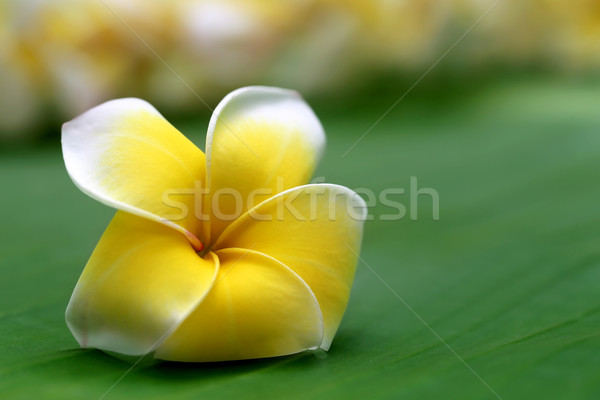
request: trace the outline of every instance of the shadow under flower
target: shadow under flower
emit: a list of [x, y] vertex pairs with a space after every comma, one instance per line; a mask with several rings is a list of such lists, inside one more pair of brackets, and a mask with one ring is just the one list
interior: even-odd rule
[[196, 363], [177, 362], [154, 360], [154, 363], [140, 368], [137, 373], [157, 379], [180, 380], [198, 380], [199, 378], [224, 377], [232, 377], [249, 374], [299, 362], [308, 362], [315, 361], [323, 357], [324, 351], [307, 351], [300, 353], [284, 356], [268, 358], [218, 362]]

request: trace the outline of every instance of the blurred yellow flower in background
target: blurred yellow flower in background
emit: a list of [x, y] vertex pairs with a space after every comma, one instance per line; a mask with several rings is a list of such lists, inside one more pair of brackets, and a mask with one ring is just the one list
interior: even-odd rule
[[[0, 42], [3, 50], [0, 56], [0, 139], [19, 141], [34, 136], [39, 129], [73, 116], [98, 103], [115, 97], [134, 96], [143, 97], [170, 113], [177, 115], [196, 112], [198, 103], [190, 89], [201, 94], [209, 104], [236, 87], [258, 84], [293, 87], [308, 95], [336, 95], [353, 87], [359, 81], [367, 85], [379, 75], [403, 77], [410, 80], [431, 66], [496, 0], [431, 0], [417, 1], [395, 0], [296, 0], [285, 2], [226, 0], [187, 0], [179, 2], [64, 0], [45, 2], [30, 0], [10, 0], [0, 3]], [[506, 66], [540, 67], [560, 72], [594, 72], [600, 65], [600, 7], [595, 0], [542, 0], [531, 2], [503, 0], [448, 57], [446, 68], [465, 71]]]
[[101, 238], [75, 288], [66, 312], [67, 324], [80, 345], [136, 356], [152, 352], [157, 359], [184, 361], [219, 361], [279, 356], [317, 348], [328, 350], [339, 326], [347, 304], [355, 272], [366, 209], [364, 201], [348, 188], [330, 184], [307, 184], [326, 144], [323, 129], [315, 114], [296, 92], [268, 87], [246, 87], [230, 93], [215, 109], [208, 128], [206, 155], [167, 122], [148, 102], [131, 98], [110, 101], [92, 109], [64, 125], [62, 141], [65, 164], [74, 183], [86, 194], [119, 210]]

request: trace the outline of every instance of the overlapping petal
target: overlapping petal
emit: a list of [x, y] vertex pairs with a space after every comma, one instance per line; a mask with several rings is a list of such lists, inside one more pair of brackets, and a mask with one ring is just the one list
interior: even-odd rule
[[317, 298], [324, 319], [324, 335], [321, 347], [327, 350], [338, 328], [347, 305], [354, 276], [362, 237], [362, 230], [366, 209], [365, 203], [356, 193], [342, 186], [327, 184], [316, 184], [293, 188], [263, 202], [238, 219], [225, 230], [213, 248], [218, 249], [231, 247], [250, 248], [268, 255], [280, 261], [299, 275], [311, 289]]
[[193, 193], [197, 183], [203, 181], [205, 176], [205, 158], [203, 153], [161, 116], [159, 112], [148, 103], [140, 99], [126, 98], [106, 102], [64, 124], [62, 134], [63, 155], [68, 173], [79, 188], [88, 195], [110, 206], [166, 224], [186, 234], [196, 248], [202, 247], [197, 237], [201, 231], [201, 222], [196, 216], [195, 197]]
[[308, 182], [324, 148], [325, 138], [322, 126], [312, 110], [296, 92], [282, 89], [265, 87], [246, 87], [230, 93], [216, 108], [209, 125], [206, 150], [207, 166], [207, 180], [212, 198], [204, 210], [211, 215], [210, 238], [214, 241], [231, 221], [254, 205], [279, 192]]
[[211, 291], [174, 333], [165, 340], [155, 353], [155, 357], [166, 360], [189, 361], [221, 361], [280, 356], [318, 347], [322, 341], [323, 323], [318, 303], [309, 287], [291, 270], [277, 260], [251, 250], [230, 248], [217, 251], [220, 262], [219, 274]]
[[276, 88], [248, 87], [230, 93], [215, 110], [208, 129], [206, 161], [203, 153], [166, 121], [150, 104], [138, 99], [121, 99], [104, 103], [63, 126], [63, 154], [69, 175], [83, 192], [119, 210], [92, 255], [76, 287], [66, 312], [67, 323], [80, 345], [137, 356], [153, 350], [156, 358], [180, 361], [219, 361], [279, 356], [319, 347], [328, 350], [339, 326], [347, 304], [357, 262], [366, 207], [359, 195], [338, 185], [304, 185], [310, 178], [326, 143], [320, 121], [296, 92]]
[[123, 212], [119, 210], [109, 225], [93, 253], [78, 282], [67, 308], [66, 319], [70, 329], [81, 346], [96, 348], [132, 355], [144, 354], [150, 351], [191, 312], [211, 288], [218, 271], [218, 258], [212, 253], [200, 258], [183, 235], [161, 224]]

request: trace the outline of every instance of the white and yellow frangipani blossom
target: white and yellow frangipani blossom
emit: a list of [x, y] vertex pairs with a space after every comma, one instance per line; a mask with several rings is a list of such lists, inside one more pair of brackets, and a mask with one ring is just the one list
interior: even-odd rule
[[180, 361], [220, 361], [279, 356], [316, 348], [329, 349], [347, 305], [361, 243], [365, 204], [358, 195], [345, 187], [329, 184], [307, 184], [326, 144], [323, 128], [311, 109], [296, 92], [276, 88], [248, 87], [231, 92], [217, 107], [210, 121], [205, 154], [166, 121], [148, 102], [133, 98], [113, 100], [92, 109], [62, 126], [63, 155], [68, 173], [76, 185], [89, 196], [118, 209], [87, 264], [77, 284], [66, 311], [66, 323], [81, 346], [132, 355], [151, 353], [158, 359]]

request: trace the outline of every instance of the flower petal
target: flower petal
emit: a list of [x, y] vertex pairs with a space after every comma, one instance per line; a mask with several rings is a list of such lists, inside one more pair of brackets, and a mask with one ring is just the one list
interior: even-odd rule
[[205, 158], [202, 152], [162, 117], [155, 108], [143, 100], [132, 98], [107, 101], [63, 125], [62, 134], [63, 155], [67, 170], [73, 181], [83, 192], [108, 205], [150, 219], [163, 223], [184, 233], [197, 249], [202, 246], [196, 237], [201, 230], [200, 222], [195, 216], [193, 191], [197, 182], [205, 179]]
[[323, 322], [317, 301], [308, 286], [292, 271], [284, 265], [270, 257], [251, 250], [239, 249], [225, 249], [217, 252], [220, 262], [219, 274], [211, 291], [174, 333], [156, 350], [155, 357], [166, 360], [203, 362], [248, 359], [286, 355], [318, 347], [322, 340]]
[[77, 284], [66, 311], [67, 324], [80, 345], [85, 348], [90, 347], [132, 355], [144, 354], [150, 351], [184, 319], [209, 290], [217, 274], [218, 260], [213, 253], [205, 259], [200, 257], [181, 234], [161, 224], [119, 211], [108, 227], [93, 253]]
[[[214, 112], [209, 125], [206, 148], [207, 156], [207, 185], [213, 197], [212, 204], [207, 204], [205, 210], [211, 217], [211, 239], [215, 239], [231, 221], [254, 205], [279, 192], [308, 182], [324, 148], [325, 138], [322, 126], [312, 110], [296, 92], [277, 88], [263, 87], [246, 87], [233, 92], [224, 98]], [[240, 196], [236, 199], [229, 189], [234, 189]]]
[[339, 326], [349, 298], [362, 238], [362, 231], [366, 208], [364, 201], [356, 193], [342, 186], [327, 184], [318, 184], [293, 188], [263, 202], [231, 224], [214, 245], [215, 249], [231, 247], [249, 248], [267, 254], [288, 266], [306, 282], [318, 300], [324, 318], [324, 337], [321, 348], [328, 349]]

